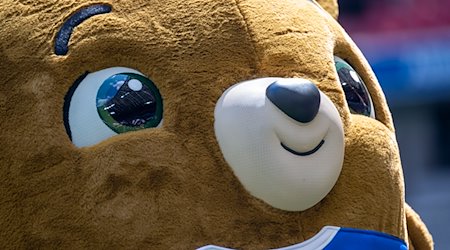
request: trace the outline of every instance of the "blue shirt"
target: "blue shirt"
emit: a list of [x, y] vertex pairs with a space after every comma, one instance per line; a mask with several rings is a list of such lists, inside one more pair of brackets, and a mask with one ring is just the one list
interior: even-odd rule
[[[290, 246], [277, 249], [275, 250], [407, 250], [406, 242], [396, 237], [383, 233], [375, 231], [357, 229], [326, 226], [316, 235], [312, 238], [304, 242]], [[196, 250], [231, 250], [233, 249], [209, 245]]]

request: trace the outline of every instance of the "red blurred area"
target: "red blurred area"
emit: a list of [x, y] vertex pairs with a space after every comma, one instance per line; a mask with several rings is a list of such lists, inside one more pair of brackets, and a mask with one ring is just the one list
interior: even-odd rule
[[446, 0], [380, 0], [376, 1], [356, 0], [340, 0], [340, 21], [347, 30], [352, 33], [372, 33], [389, 32], [408, 31], [435, 28], [450, 27], [450, 1]]

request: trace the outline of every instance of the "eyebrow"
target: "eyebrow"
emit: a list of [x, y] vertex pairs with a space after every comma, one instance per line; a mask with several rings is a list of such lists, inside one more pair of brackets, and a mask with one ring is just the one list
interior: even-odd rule
[[75, 27], [76, 27], [84, 21], [96, 15], [110, 13], [112, 9], [111, 5], [103, 4], [97, 4], [82, 8], [78, 10], [67, 19], [57, 33], [55, 38], [54, 49], [55, 54], [62, 56], [67, 54], [69, 50], [68, 45], [71, 36]]

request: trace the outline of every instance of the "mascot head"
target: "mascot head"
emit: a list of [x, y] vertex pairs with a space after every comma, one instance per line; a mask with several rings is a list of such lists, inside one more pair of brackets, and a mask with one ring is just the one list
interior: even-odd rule
[[401, 249], [405, 248], [432, 249], [431, 237], [417, 215], [405, 204], [403, 175], [391, 116], [382, 91], [365, 58], [336, 20], [338, 9], [335, 0], [170, 0], [166, 1], [144, 0], [35, 0], [2, 0], [0, 4], [0, 148], [0, 245], [3, 249], [18, 248], [220, 249], [224, 247], [238, 249], [362, 249]]

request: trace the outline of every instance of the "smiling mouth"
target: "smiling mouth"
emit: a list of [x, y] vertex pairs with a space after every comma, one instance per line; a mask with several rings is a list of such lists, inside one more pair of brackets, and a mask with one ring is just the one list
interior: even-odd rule
[[281, 142], [281, 146], [286, 150], [291, 153], [298, 156], [307, 156], [312, 154], [318, 151], [322, 146], [325, 142], [323, 139], [315, 148], [309, 151], [305, 152], [299, 152], [292, 149], [285, 145]]

